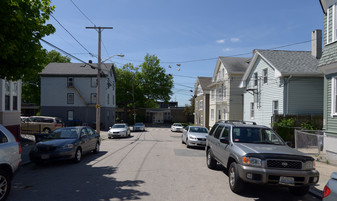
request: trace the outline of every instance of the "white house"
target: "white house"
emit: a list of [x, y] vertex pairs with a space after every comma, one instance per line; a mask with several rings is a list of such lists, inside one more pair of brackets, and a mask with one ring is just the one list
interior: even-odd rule
[[[63, 119], [66, 123], [71, 124], [76, 121], [86, 125], [95, 126], [96, 116], [97, 90], [97, 69], [93, 69], [89, 66], [82, 63], [49, 63], [40, 74], [41, 78], [41, 115], [59, 117]], [[115, 109], [116, 105], [115, 96], [115, 82], [116, 82], [114, 66], [111, 64], [102, 64], [101, 87], [100, 93], [101, 123], [101, 129], [106, 129], [115, 122]], [[92, 65], [97, 66], [97, 64], [93, 64]]]

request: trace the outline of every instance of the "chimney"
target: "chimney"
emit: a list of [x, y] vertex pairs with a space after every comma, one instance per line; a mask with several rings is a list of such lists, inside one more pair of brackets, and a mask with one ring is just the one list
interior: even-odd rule
[[320, 59], [322, 55], [322, 30], [317, 29], [312, 32], [312, 56], [313, 56], [318, 59]]

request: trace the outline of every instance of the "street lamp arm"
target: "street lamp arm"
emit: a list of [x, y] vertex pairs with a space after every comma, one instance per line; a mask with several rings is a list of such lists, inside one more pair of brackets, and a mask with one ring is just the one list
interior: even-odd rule
[[101, 62], [103, 63], [111, 58], [115, 56], [122, 57], [126, 56], [122, 54], [118, 54], [120, 55], [113, 55], [109, 57], [103, 61]]

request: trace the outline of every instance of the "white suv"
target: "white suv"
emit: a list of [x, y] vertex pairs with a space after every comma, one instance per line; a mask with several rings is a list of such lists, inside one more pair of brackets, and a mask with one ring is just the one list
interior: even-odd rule
[[0, 201], [2, 201], [6, 200], [10, 191], [11, 185], [11, 181], [15, 173], [18, 169], [21, 163], [21, 147], [20, 143], [17, 142], [15, 138], [4, 126], [0, 124]]

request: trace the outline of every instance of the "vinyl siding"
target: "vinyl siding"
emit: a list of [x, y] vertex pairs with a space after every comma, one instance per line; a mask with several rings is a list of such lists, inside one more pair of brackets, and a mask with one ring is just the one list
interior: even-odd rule
[[[260, 57], [256, 60], [255, 65], [249, 78], [247, 82], [250, 82], [254, 73], [258, 71], [258, 78], [259, 76], [258, 85], [258, 91], [259, 97], [257, 101], [255, 101], [255, 117], [250, 119], [250, 103], [254, 101], [254, 97], [251, 93], [247, 92], [244, 93], [244, 121], [254, 121], [258, 124], [264, 125], [266, 126], [270, 126], [273, 109], [273, 101], [278, 101], [279, 107], [279, 114], [283, 114], [283, 99], [284, 101], [283, 92], [283, 81], [278, 78], [275, 78], [275, 71], [272, 66], [271, 66]], [[268, 70], [268, 82], [263, 84], [263, 70], [267, 68]]]
[[307, 78], [305, 77], [299, 78], [294, 77], [289, 79], [289, 86], [288, 88], [289, 92], [288, 109], [287, 114], [323, 114], [323, 98], [324, 82], [323, 78]]
[[331, 116], [331, 89], [332, 83], [331, 79], [333, 76], [337, 76], [337, 74], [333, 74], [333, 75], [326, 76], [327, 82], [327, 112], [326, 127], [326, 131], [328, 134], [337, 135], [337, 116]]
[[230, 89], [229, 87], [228, 93], [230, 93], [229, 108], [229, 118], [227, 119], [234, 120], [243, 120], [243, 95], [244, 89], [239, 87], [241, 80], [242, 76], [233, 76], [230, 80]]

